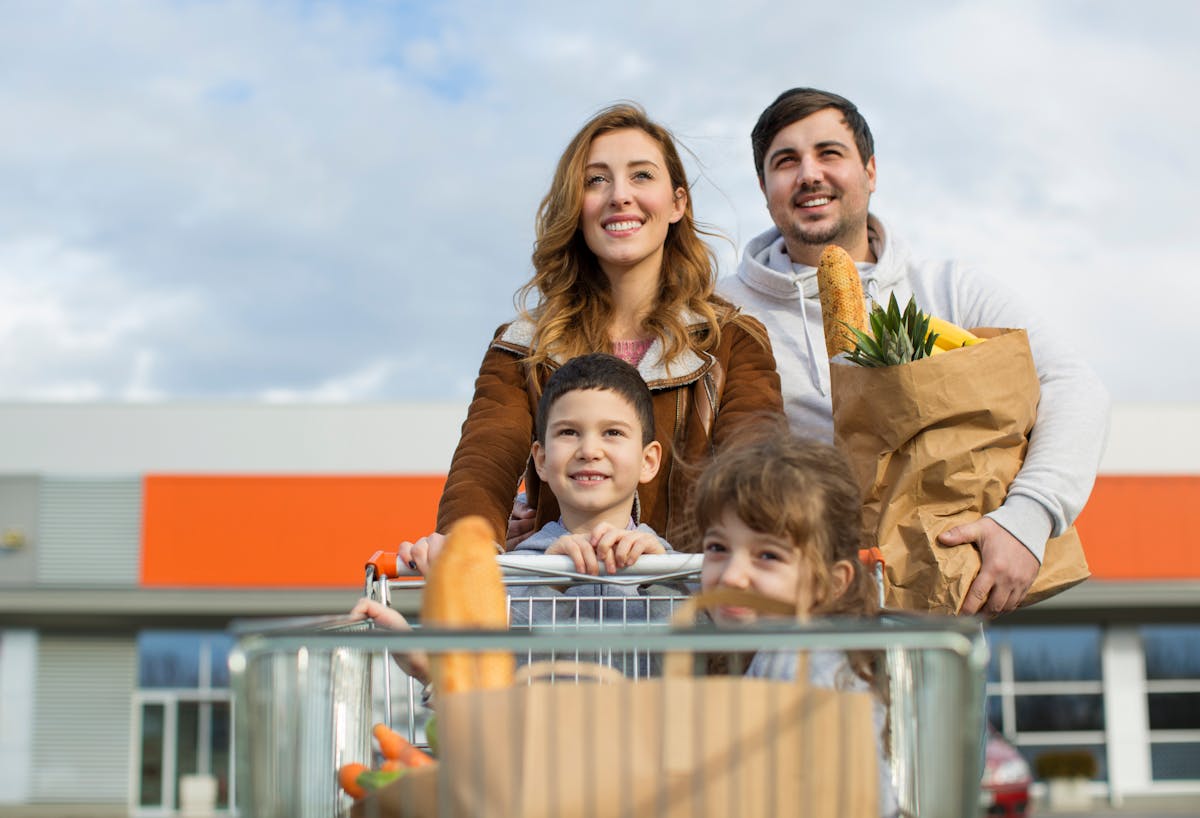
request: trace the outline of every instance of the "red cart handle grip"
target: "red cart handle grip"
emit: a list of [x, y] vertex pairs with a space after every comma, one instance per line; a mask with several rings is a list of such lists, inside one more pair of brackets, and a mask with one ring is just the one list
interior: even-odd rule
[[393, 579], [398, 577], [398, 552], [387, 552], [382, 550], [374, 553], [366, 563], [366, 567], [374, 567], [378, 577]]

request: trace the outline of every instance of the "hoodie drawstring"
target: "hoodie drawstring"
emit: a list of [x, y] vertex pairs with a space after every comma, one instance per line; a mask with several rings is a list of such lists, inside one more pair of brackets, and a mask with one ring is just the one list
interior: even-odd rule
[[811, 382], [823, 397], [828, 395], [828, 385], [825, 378], [823, 369], [819, 360], [819, 355], [816, 351], [810, 328], [810, 323], [807, 318], [806, 302], [803, 281], [797, 277], [794, 282], [801, 295], [801, 307], [799, 311], [801, 317], [807, 349], [807, 363]]

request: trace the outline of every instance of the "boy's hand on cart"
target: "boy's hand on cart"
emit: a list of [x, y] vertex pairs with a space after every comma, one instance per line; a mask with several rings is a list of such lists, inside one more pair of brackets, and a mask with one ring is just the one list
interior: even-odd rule
[[572, 558], [576, 573], [595, 575], [599, 575], [599, 562], [596, 551], [589, 534], [567, 534], [560, 537], [546, 549], [546, 554], [562, 554]]
[[512, 551], [524, 540], [534, 533], [536, 510], [530, 507], [521, 497], [515, 500], [508, 524], [506, 535], [506, 551]]
[[600, 523], [593, 532], [592, 539], [597, 559], [605, 564], [608, 573], [613, 574], [619, 569], [632, 566], [642, 554], [662, 554], [667, 552], [657, 535], [650, 532], [617, 528], [607, 523]]
[[427, 575], [431, 564], [445, 543], [445, 535], [435, 532], [412, 543], [406, 541], [401, 543], [397, 550], [397, 560], [423, 575]]
[[946, 546], [975, 543], [980, 551], [981, 568], [967, 592], [960, 610], [961, 614], [983, 613], [991, 618], [1016, 609], [1030, 588], [1040, 568], [1040, 562], [1025, 545], [992, 519], [982, 517], [974, 522], [954, 527], [938, 536], [939, 543]]

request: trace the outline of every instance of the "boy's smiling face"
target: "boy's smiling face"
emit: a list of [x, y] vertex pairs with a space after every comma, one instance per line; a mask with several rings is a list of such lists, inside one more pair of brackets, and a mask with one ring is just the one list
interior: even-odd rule
[[633, 406], [616, 392], [606, 389], [570, 390], [557, 399], [549, 411], [543, 443], [534, 442], [532, 452], [536, 471], [557, 498], [565, 527], [574, 532], [585, 527], [589, 530], [600, 522], [608, 522], [623, 529], [628, 523], [637, 486], [652, 479], [658, 471], [662, 449], [656, 441], [643, 445], [643, 429]]

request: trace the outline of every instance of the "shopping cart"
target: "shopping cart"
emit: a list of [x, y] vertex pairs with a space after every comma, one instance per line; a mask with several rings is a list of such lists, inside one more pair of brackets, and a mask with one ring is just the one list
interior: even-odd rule
[[[643, 556], [634, 568], [607, 579], [574, 574], [568, 559], [498, 556], [507, 583], [525, 594], [511, 600], [510, 613], [523, 609], [534, 613], [506, 632], [382, 631], [343, 616], [236, 623], [237, 644], [230, 657], [237, 736], [237, 795], [243, 817], [339, 816], [351, 805], [336, 783], [336, 770], [347, 762], [371, 762], [371, 725], [383, 720], [421, 746], [430, 712], [422, 699], [423, 687], [388, 660], [388, 652], [510, 650], [523, 662], [552, 659], [568, 669], [597, 662], [615, 668], [634, 684], [656, 678], [663, 657], [673, 652], [725, 657], [747, 651], [877, 651], [885, 656], [890, 697], [890, 777], [903, 814], [931, 818], [968, 816], [978, 812], [984, 679], [988, 653], [978, 624], [962, 619], [889, 616], [876, 622], [832, 621], [757, 627], [748, 631], [678, 630], [665, 625], [699, 571], [699, 557], [682, 555]], [[368, 565], [366, 594], [394, 602], [419, 591], [423, 583], [390, 566]], [[568, 584], [623, 592], [551, 597], [529, 595], [530, 589]], [[598, 717], [596, 728], [620, 723], [619, 712]], [[545, 770], [547, 785], [556, 778], [554, 770]], [[549, 617], [535, 615], [545, 605]], [[653, 810], [621, 814], [660, 814]]]

